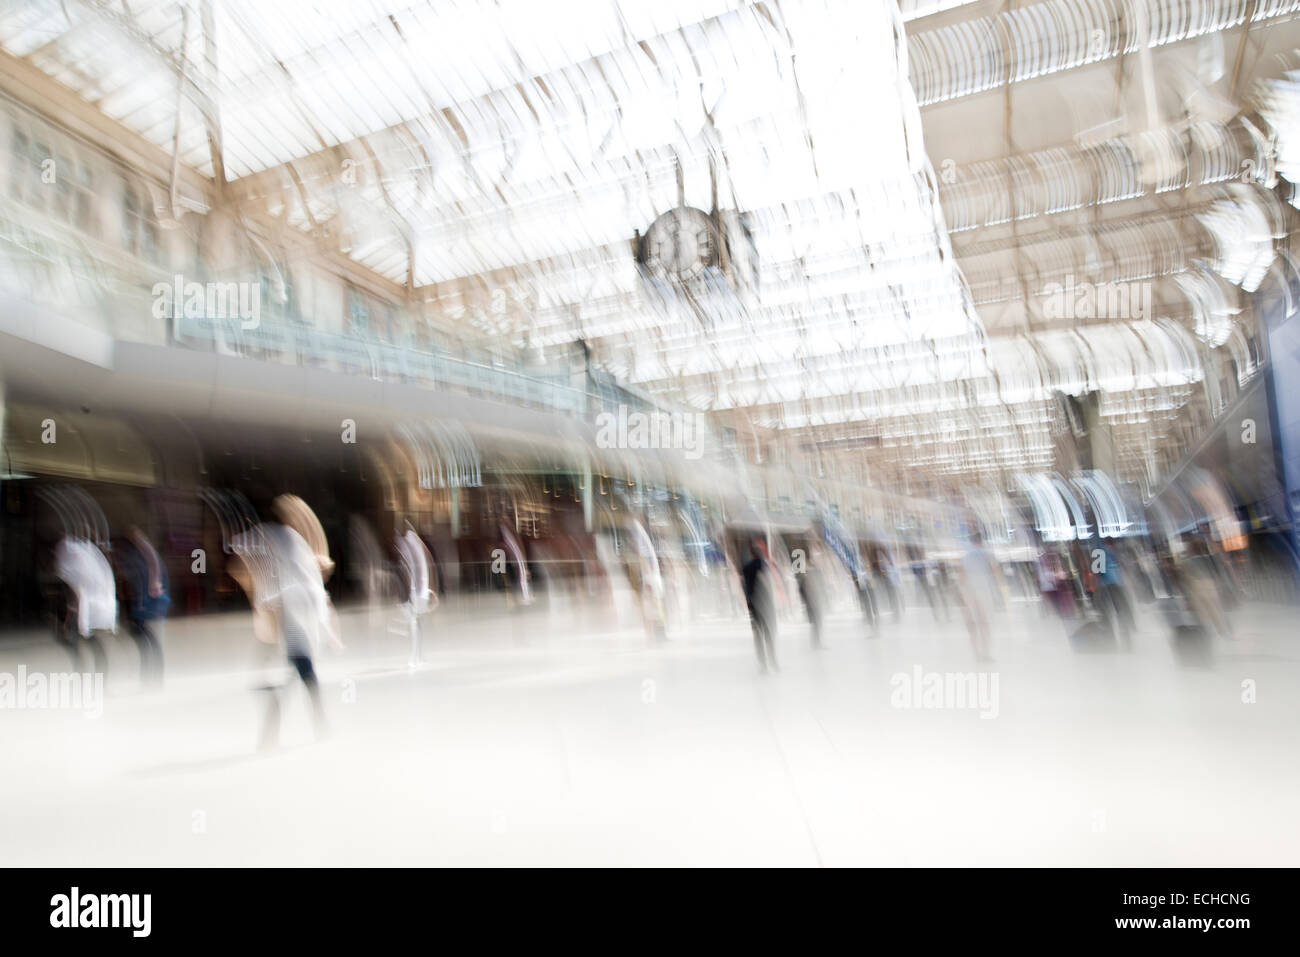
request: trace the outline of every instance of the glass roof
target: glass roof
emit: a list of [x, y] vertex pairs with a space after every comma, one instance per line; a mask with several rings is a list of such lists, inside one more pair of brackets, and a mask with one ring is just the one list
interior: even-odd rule
[[[990, 332], [982, 316], [1026, 295], [1008, 268], [1050, 272], [1101, 249], [1140, 281], [1187, 269], [1178, 233], [1161, 222], [1109, 226], [1082, 237], [1063, 232], [1026, 261], [997, 244], [953, 250], [939, 191], [960, 231], [1143, 196], [1140, 147], [1116, 139], [1099, 151], [1055, 149], [971, 165], [959, 187], [930, 166], [914, 84], [940, 75], [942, 40], [969, 28], [940, 25], [907, 39], [903, 23], [957, 18], [969, 0], [629, 0], [369, 2], [365, 0], [35, 0], [0, 10], [0, 43], [202, 176], [218, 181], [230, 201], [262, 208], [308, 234], [327, 224], [346, 255], [380, 276], [410, 287], [432, 317], [472, 326], [541, 353], [582, 343], [599, 364], [628, 384], [716, 412], [746, 411], [756, 426], [813, 432], [831, 446], [868, 430], [885, 446], [904, 418], [918, 446], [944, 434], [943, 414], [978, 423], [992, 459], [1011, 428], [1032, 465], [1050, 445], [1048, 408], [1056, 394], [1107, 389], [1109, 410], [1119, 418], [1147, 409], [1147, 390], [1184, 389], [1205, 377], [1188, 327], [1159, 317], [1044, 332]], [[705, 210], [733, 238], [745, 236], [757, 265], [742, 284], [709, 274], [687, 294], [648, 283], [635, 244], [657, 218], [680, 205]], [[1254, 289], [1273, 261], [1270, 210], [1223, 187], [1221, 201], [1201, 208], [1208, 260], [1225, 281]], [[1189, 326], [1212, 347], [1234, 339], [1233, 308], [1209, 281], [1183, 280], [1198, 310]], [[1237, 166], [1221, 121], [1202, 121], [1231, 174]], [[1028, 6], [1020, 20], [1071, 7], [1072, 0]], [[1094, 196], [1089, 164], [1104, 164], [1108, 179]], [[1272, 0], [1255, 18], [1286, 13], [1292, 1]], [[1011, 175], [1033, 186], [1002, 202]], [[1040, 68], [1027, 61], [1008, 66], [1023, 81]]]

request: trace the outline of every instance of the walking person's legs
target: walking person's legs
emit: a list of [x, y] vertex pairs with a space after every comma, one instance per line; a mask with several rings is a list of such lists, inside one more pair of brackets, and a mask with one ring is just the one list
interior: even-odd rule
[[1203, 576], [1190, 576], [1185, 589], [1189, 605], [1204, 627], [1212, 627], [1221, 637], [1228, 637], [1229, 631], [1225, 615], [1220, 604], [1217, 587], [1213, 581]]
[[412, 609], [409, 613], [408, 627], [411, 639], [409, 665], [414, 668], [422, 662], [422, 638], [419, 617]]
[[1102, 590], [1105, 594], [1106, 613], [1110, 621], [1112, 630], [1115, 635], [1123, 644], [1126, 649], [1131, 648], [1131, 635], [1133, 623], [1132, 611], [1122, 587], [1113, 584], [1103, 585]]
[[989, 659], [989, 622], [987, 612], [982, 608], [977, 607], [974, 613], [974, 627], [972, 633], [973, 645], [977, 660], [983, 661]]
[[79, 647], [80, 637], [73, 632], [71, 638], [66, 628], [57, 623], [54, 635], [56, 642], [65, 648], [70, 657], [73, 670], [79, 672], [81, 668], [81, 657]]
[[1114, 597], [1120, 623], [1125, 632], [1125, 638], [1126, 642], [1131, 640], [1131, 634], [1135, 627], [1135, 617], [1133, 603], [1127, 591], [1122, 587], [1116, 586]]
[[973, 650], [977, 659], [982, 661], [989, 659], [989, 624], [990, 612], [984, 601], [972, 594], [967, 594], [965, 598], [964, 615]]
[[776, 660], [774, 642], [774, 623], [768, 615], [761, 616], [763, 639], [765, 644], [768, 664], [772, 671], [779, 671], [779, 667]]
[[751, 612], [751, 626], [756, 654], [761, 672], [766, 672], [768, 668], [763, 626], [758, 615]]
[[318, 681], [311, 658], [304, 654], [295, 654], [290, 656], [290, 662], [294, 667], [308, 694], [310, 699], [316, 729], [318, 733], [324, 732], [326, 728], [324, 710]]
[[932, 587], [925, 579], [920, 580], [920, 589], [924, 597], [926, 602], [931, 609], [934, 621], [938, 622], [940, 619], [940, 611], [938, 603]]
[[871, 587], [864, 582], [860, 584], [858, 589], [859, 601], [862, 608], [864, 620], [868, 627], [869, 634], [875, 634], [877, 620], [877, 616], [874, 597]]
[[153, 678], [154, 686], [162, 687], [165, 671], [164, 640], [164, 619], [155, 619], [150, 621], [149, 628], [152, 640], [153, 662], [154, 673]]
[[84, 640], [89, 648], [94, 662], [96, 673], [103, 675], [106, 681], [108, 663], [106, 650], [102, 642], [96, 634], [92, 632]]
[[[310, 699], [314, 722], [318, 736], [326, 731], [323, 708], [320, 691], [311, 656], [312, 648], [306, 628], [296, 620], [286, 618], [284, 625], [285, 650], [288, 661], [292, 665], [306, 690]], [[413, 614], [412, 619], [417, 629], [412, 635], [418, 638], [418, 620]], [[418, 647], [412, 650], [418, 653]]]
[[265, 750], [276, 746], [279, 742], [280, 722], [280, 706], [279, 689], [273, 685], [267, 685], [261, 689], [267, 696], [267, 707], [264, 713], [259, 742], [260, 749]]
[[1093, 605], [1108, 629], [1114, 637], [1118, 638], [1117, 618], [1110, 589], [1108, 585], [1100, 584], [1092, 595]]
[[154, 686], [161, 684], [162, 670], [162, 653], [160, 641], [154, 630], [153, 622], [143, 619], [132, 619], [129, 623], [129, 629], [138, 649], [140, 660], [140, 671], [141, 685]]
[[81, 671], [80, 636], [77, 631], [75, 601], [70, 590], [65, 585], [63, 599], [56, 608], [54, 619], [54, 637], [56, 642], [64, 647], [69, 653], [74, 671]]

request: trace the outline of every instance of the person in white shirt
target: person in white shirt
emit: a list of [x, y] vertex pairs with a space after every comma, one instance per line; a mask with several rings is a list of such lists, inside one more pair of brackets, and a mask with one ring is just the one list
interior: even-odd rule
[[[107, 656], [95, 633], [99, 631], [117, 632], [118, 612], [115, 577], [110, 563], [97, 546], [84, 538], [67, 536], [60, 540], [55, 549], [55, 574], [67, 585], [71, 598], [65, 621], [75, 616], [77, 633], [90, 649], [99, 673], [107, 673]], [[80, 657], [76, 640], [69, 642], [76, 668], [80, 668]]]
[[407, 617], [411, 641], [409, 665], [413, 668], [418, 666], [422, 661], [421, 617], [437, 606], [437, 595], [431, 586], [432, 557], [424, 543], [408, 522], [405, 531], [396, 535], [396, 546], [407, 587], [407, 601], [402, 605]]

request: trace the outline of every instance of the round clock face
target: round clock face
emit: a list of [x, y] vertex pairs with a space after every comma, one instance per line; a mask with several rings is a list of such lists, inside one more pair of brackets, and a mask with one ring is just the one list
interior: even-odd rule
[[716, 261], [716, 244], [714, 224], [709, 215], [695, 208], [683, 207], [668, 211], [654, 221], [645, 235], [645, 263], [656, 274], [684, 280], [693, 278]]

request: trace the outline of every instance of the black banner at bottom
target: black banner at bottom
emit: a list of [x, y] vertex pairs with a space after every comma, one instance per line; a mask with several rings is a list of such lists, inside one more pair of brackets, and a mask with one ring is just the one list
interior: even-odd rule
[[527, 933], [535, 944], [542, 927], [571, 940], [602, 935], [610, 922], [641, 927], [650, 938], [666, 933], [735, 942], [757, 929], [767, 936], [780, 930], [817, 939], [854, 927], [880, 941], [921, 934], [926, 945], [1130, 940], [1140, 946], [1185, 946], [1198, 941], [1222, 948], [1291, 938], [1293, 870], [1180, 869], [1074, 870], [1065, 869], [865, 870], [835, 878], [787, 880], [768, 873], [626, 872], [597, 879], [577, 869], [539, 881], [537, 874], [492, 874], [491, 878], [419, 869], [360, 870], [298, 869], [33, 869], [0, 871], [0, 913], [5, 941], [54, 944], [73, 935], [80, 944], [328, 944], [398, 941], [416, 930], [440, 927], [438, 938], [464, 931], [498, 938]]

